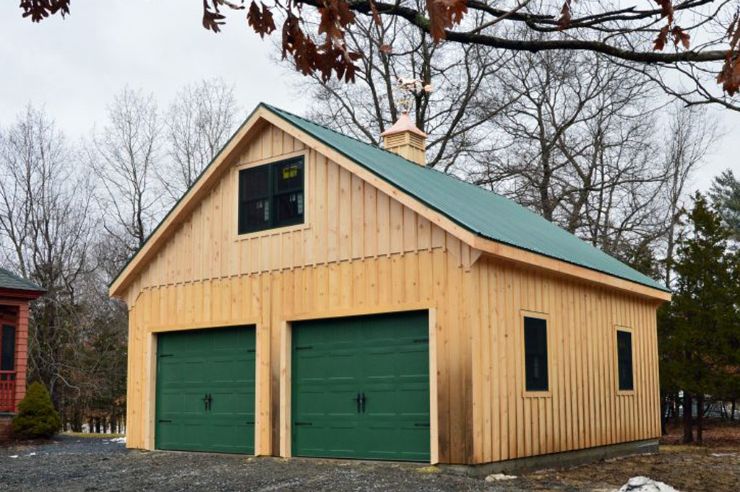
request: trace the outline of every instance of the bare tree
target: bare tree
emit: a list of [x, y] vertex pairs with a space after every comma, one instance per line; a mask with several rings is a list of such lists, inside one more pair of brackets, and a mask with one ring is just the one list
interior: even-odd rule
[[29, 105], [13, 124], [4, 131], [0, 144], [0, 244], [5, 255], [4, 260], [47, 290], [45, 296], [34, 303], [31, 313], [29, 353], [29, 377], [41, 379], [47, 386], [57, 403], [64, 388], [77, 388], [70, 377], [69, 351], [77, 345], [77, 318], [81, 301], [80, 290], [81, 279], [90, 271], [89, 252], [94, 223], [91, 217], [91, 188], [86, 177], [75, 173], [71, 164], [74, 155], [63, 135], [45, 113]]
[[240, 109], [236, 102], [233, 85], [229, 85], [221, 78], [205, 80], [186, 86], [178, 92], [168, 110], [165, 125], [169, 159], [155, 169], [162, 185], [173, 201], [177, 201], [194, 182], [207, 164], [211, 161], [226, 143], [237, 125]]
[[664, 255], [664, 281], [667, 286], [671, 286], [673, 279], [673, 269], [676, 246], [682, 233], [681, 218], [684, 214], [684, 202], [687, 198], [687, 189], [694, 170], [698, 167], [720, 134], [715, 124], [711, 121], [706, 109], [689, 107], [683, 108], [673, 107], [670, 116], [665, 133], [662, 159], [666, 174], [665, 182], [655, 199], [663, 205], [663, 220], [666, 226], [662, 248]]
[[478, 155], [470, 176], [471, 180], [507, 195], [566, 229], [609, 251], [615, 251], [626, 235], [652, 228], [651, 195], [662, 181], [663, 175], [650, 134], [655, 121], [654, 109], [648, 103], [653, 95], [650, 86], [642, 78], [599, 57], [546, 53], [520, 56], [505, 66], [497, 75], [505, 81], [506, 91], [521, 94], [492, 129], [492, 136], [502, 145], [496, 152]]
[[125, 88], [114, 99], [108, 110], [108, 119], [100, 131], [94, 130], [91, 140], [86, 149], [86, 154], [89, 165], [98, 182], [97, 200], [102, 211], [105, 231], [114, 238], [124, 248], [118, 260], [120, 265], [144, 243], [162, 212], [162, 195], [156, 179], [155, 167], [161, 163], [162, 145], [162, 127], [156, 103], [151, 95]]
[[[487, 138], [483, 125], [495, 118], [511, 99], [493, 75], [511, 56], [474, 46], [436, 45], [429, 36], [394, 18], [388, 18], [377, 24], [370, 19], [358, 19], [354, 30], [347, 35], [348, 49], [364, 52], [365, 56], [358, 61], [356, 84], [351, 85], [332, 80], [326, 80], [316, 74], [297, 83], [298, 92], [309, 90], [313, 93], [310, 115], [314, 120], [376, 145], [380, 144], [380, 134], [400, 117], [404, 98], [409, 98], [408, 105], [417, 126], [429, 134], [427, 145], [427, 166], [450, 170], [472, 153], [492, 151], [497, 143]], [[423, 91], [410, 95], [397, 91], [400, 78], [421, 80], [424, 84], [434, 84], [431, 92]]]

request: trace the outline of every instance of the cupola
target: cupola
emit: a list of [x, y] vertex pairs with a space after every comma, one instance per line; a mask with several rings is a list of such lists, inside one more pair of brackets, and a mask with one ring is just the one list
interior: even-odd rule
[[383, 147], [387, 150], [403, 157], [422, 166], [426, 166], [426, 158], [425, 153], [427, 136], [424, 132], [417, 128], [410, 118], [408, 112], [403, 112], [398, 120], [388, 129], [381, 134]]

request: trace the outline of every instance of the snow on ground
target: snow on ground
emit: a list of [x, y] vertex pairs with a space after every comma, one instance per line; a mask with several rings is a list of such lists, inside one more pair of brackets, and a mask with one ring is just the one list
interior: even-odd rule
[[107, 441], [109, 442], [116, 443], [120, 443], [125, 444], [126, 442], [126, 438], [124, 437], [121, 437], [117, 438], [113, 438]]
[[504, 473], [498, 473], [496, 474], [492, 474], [487, 476], [485, 479], [486, 482], [493, 482], [498, 481], [513, 480], [517, 478], [517, 476], [502, 474]]
[[651, 480], [650, 478], [642, 476], [637, 476], [629, 479], [627, 483], [620, 488], [618, 492], [678, 492], [672, 487], [662, 482]]

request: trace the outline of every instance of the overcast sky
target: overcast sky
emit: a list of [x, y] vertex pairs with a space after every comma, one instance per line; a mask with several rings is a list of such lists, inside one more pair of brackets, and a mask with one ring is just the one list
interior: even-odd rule
[[[248, 28], [241, 14], [233, 15], [222, 33], [216, 35], [201, 28], [200, 23], [202, 1], [195, 0], [73, 0], [71, 17], [50, 19], [36, 25], [21, 17], [17, 0], [1, 0], [0, 5], [0, 125], [8, 124], [28, 101], [43, 106], [73, 140], [88, 134], [95, 121], [102, 121], [111, 96], [127, 85], [153, 93], [162, 106], [168, 103], [173, 93], [183, 85], [209, 77], [220, 77], [237, 87], [237, 99], [246, 112], [262, 100], [293, 112], [304, 113], [308, 101], [295, 92], [291, 84], [300, 75], [290, 73], [273, 61], [271, 42], [262, 40]], [[740, 173], [740, 114], [718, 110], [718, 123], [726, 133], [695, 177], [694, 188], [705, 189], [712, 177], [726, 167]]]

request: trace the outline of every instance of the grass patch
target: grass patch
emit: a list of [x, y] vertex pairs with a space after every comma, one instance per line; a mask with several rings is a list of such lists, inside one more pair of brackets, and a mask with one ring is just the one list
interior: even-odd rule
[[125, 434], [115, 434], [93, 433], [89, 433], [67, 432], [63, 432], [62, 435], [71, 437], [82, 438], [107, 438], [109, 439], [125, 437]]

